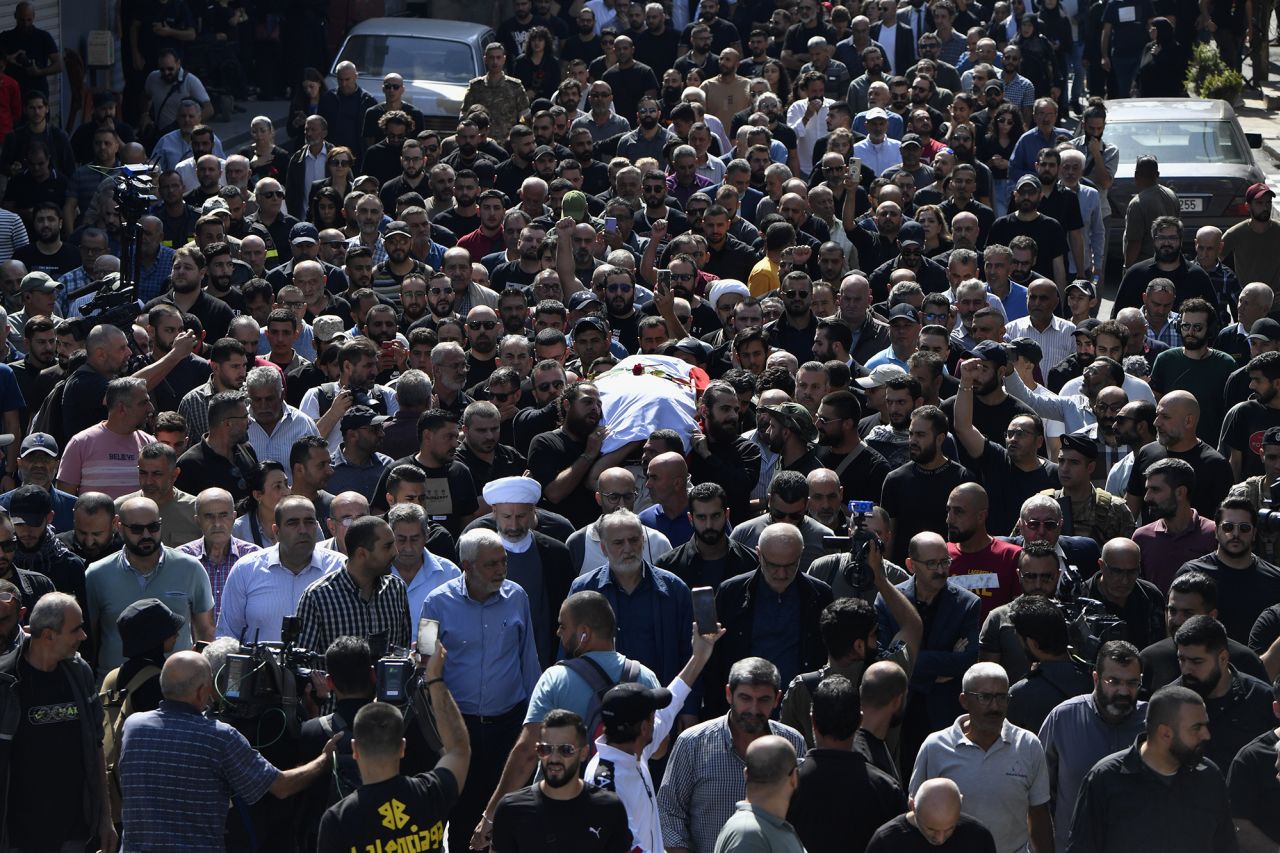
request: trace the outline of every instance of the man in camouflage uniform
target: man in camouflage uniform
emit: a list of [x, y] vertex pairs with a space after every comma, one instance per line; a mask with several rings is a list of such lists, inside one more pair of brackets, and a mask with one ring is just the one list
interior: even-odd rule
[[490, 120], [489, 134], [494, 140], [506, 141], [510, 130], [529, 109], [528, 97], [523, 85], [518, 79], [504, 75], [506, 52], [502, 44], [496, 42], [486, 45], [484, 56], [486, 75], [470, 80], [462, 105], [461, 115], [465, 116], [470, 108], [476, 105], [486, 107]]
[[[1261, 509], [1264, 500], [1271, 500], [1271, 485], [1280, 479], [1280, 427], [1271, 427], [1265, 431], [1262, 442], [1262, 457], [1264, 473], [1250, 477], [1234, 486], [1229, 493], [1229, 497], [1245, 497]], [[1255, 541], [1254, 552], [1260, 558], [1273, 563], [1280, 559], [1280, 535], [1271, 528], [1260, 525]]]
[[1058, 476], [1063, 488], [1040, 492], [1057, 500], [1063, 509], [1062, 535], [1086, 536], [1102, 544], [1116, 537], [1127, 538], [1133, 534], [1135, 527], [1133, 516], [1125, 501], [1093, 485], [1091, 480], [1098, 456], [1097, 441], [1082, 435], [1070, 434], [1062, 437], [1058, 463]]

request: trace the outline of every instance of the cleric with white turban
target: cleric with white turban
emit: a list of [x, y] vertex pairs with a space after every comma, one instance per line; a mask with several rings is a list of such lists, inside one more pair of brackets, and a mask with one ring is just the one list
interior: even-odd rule
[[535, 507], [541, 497], [541, 484], [532, 478], [520, 476], [510, 476], [493, 480], [484, 486], [482, 493], [484, 499], [492, 508], [496, 528], [502, 538], [504, 546], [509, 553], [524, 553], [533, 545], [532, 530], [536, 525]]

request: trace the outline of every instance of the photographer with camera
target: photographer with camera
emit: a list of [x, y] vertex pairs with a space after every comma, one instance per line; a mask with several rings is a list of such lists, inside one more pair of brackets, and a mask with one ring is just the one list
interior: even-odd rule
[[1023, 595], [1009, 604], [1009, 618], [1031, 664], [1025, 676], [1011, 686], [1008, 710], [1008, 721], [1032, 732], [1038, 732], [1042, 723], [1052, 709], [1064, 700], [1090, 692], [1093, 687], [1090, 665], [1072, 654], [1067, 618], [1063, 610], [1046, 597]]
[[877, 593], [876, 601], [882, 604], [899, 626], [886, 647], [878, 645], [879, 622], [875, 608], [869, 600], [859, 597], [841, 597], [824, 607], [819, 620], [819, 630], [828, 653], [827, 663], [818, 670], [798, 675], [789, 685], [781, 706], [780, 720], [801, 732], [810, 746], [814, 743], [810, 710], [813, 692], [821, 681], [831, 675], [842, 675], [858, 686], [867, 667], [880, 660], [894, 660], [909, 676], [919, 652], [924, 629], [921, 615], [899, 587], [888, 577], [879, 538], [871, 538], [865, 545], [864, 564]]
[[[1263, 433], [1260, 450], [1263, 473], [1250, 477], [1236, 484], [1229, 493], [1229, 497], [1245, 497], [1259, 509], [1274, 512], [1280, 508], [1279, 494], [1273, 487], [1280, 479], [1280, 425], [1266, 429]], [[1275, 516], [1262, 516], [1254, 540], [1253, 552], [1260, 558], [1274, 564], [1280, 564], [1280, 525], [1264, 521]]]
[[158, 710], [131, 715], [125, 724], [118, 774], [122, 791], [125, 832], [122, 850], [176, 849], [220, 849], [231, 796], [253, 804], [269, 793], [282, 800], [310, 787], [328, 770], [338, 737], [330, 738], [317, 758], [290, 770], [279, 770], [260, 754], [237, 729], [203, 714], [215, 697], [214, 674], [206, 658], [189, 650], [168, 657], [159, 677], [163, 699]]
[[466, 725], [442, 676], [447, 651], [439, 644], [433, 655], [421, 657], [418, 664], [423, 676], [417, 689], [429, 696], [443, 752], [432, 771], [405, 778], [399, 771], [406, 748], [404, 722], [396, 706], [380, 702], [368, 703], [355, 714], [352, 730], [352, 753], [358, 765], [363, 786], [327, 811], [320, 825], [318, 850], [322, 853], [345, 853], [350, 850], [377, 849], [437, 849], [444, 835], [446, 815], [465, 785], [472, 752]]

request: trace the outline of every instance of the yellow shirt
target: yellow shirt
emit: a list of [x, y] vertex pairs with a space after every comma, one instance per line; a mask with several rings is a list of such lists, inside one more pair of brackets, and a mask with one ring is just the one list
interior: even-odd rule
[[758, 298], [780, 287], [779, 265], [767, 256], [756, 263], [749, 275], [747, 283], [752, 296]]

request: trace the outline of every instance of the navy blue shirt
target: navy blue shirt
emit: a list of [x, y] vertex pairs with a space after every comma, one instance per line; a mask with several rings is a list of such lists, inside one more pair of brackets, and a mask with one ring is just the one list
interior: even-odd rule
[[752, 625], [752, 650], [755, 655], [773, 662], [779, 669], [783, 684], [788, 684], [802, 671], [801, 636], [801, 604], [799, 591], [793, 581], [781, 595], [762, 582], [758, 586]]

